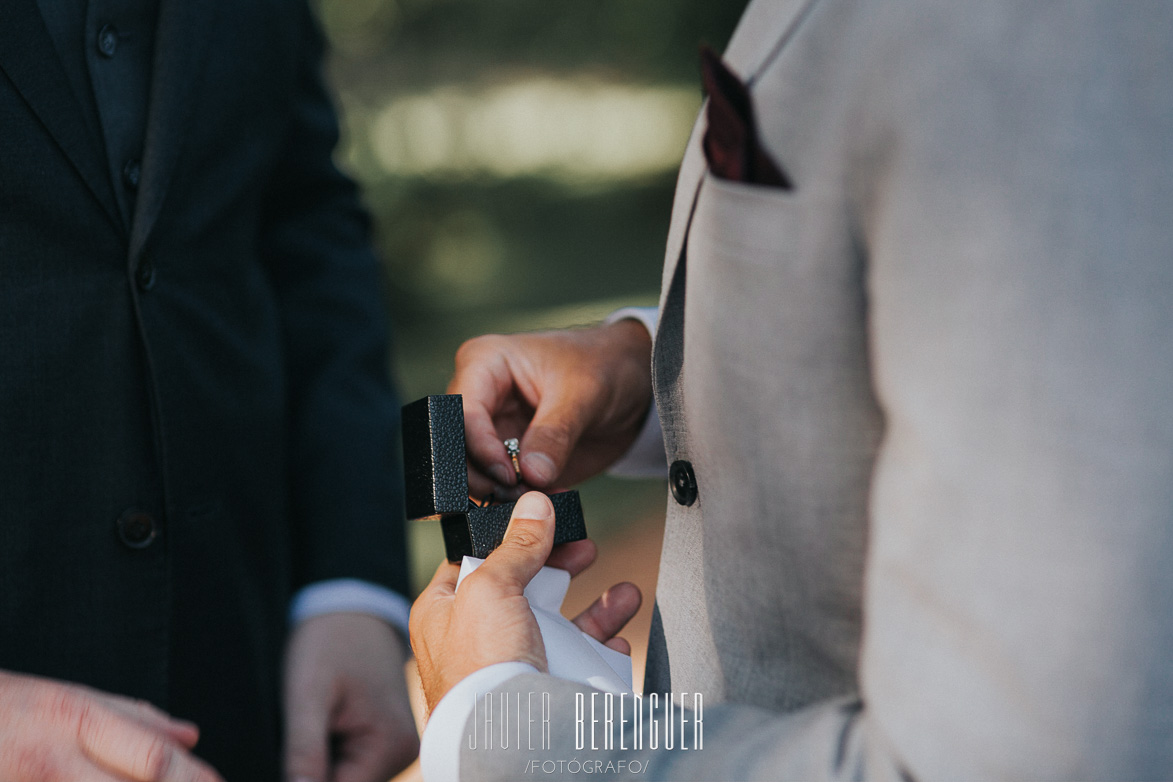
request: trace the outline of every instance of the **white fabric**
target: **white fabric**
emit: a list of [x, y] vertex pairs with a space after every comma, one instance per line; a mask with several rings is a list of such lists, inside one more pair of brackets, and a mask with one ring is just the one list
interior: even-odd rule
[[[524, 593], [537, 620], [545, 648], [549, 673], [556, 677], [588, 685], [597, 689], [619, 693], [632, 691], [632, 662], [630, 657], [609, 648], [583, 632], [561, 614], [561, 605], [569, 586], [570, 576], [567, 571], [544, 566], [527, 586]], [[457, 586], [483, 563], [483, 559], [465, 556], [463, 560]]]
[[332, 579], [311, 584], [300, 590], [291, 601], [289, 612], [290, 625], [295, 625], [309, 618], [329, 613], [346, 612], [364, 613], [385, 620], [407, 637], [410, 603], [405, 597], [384, 587], [359, 579]]
[[[608, 474], [616, 477], [635, 478], [665, 478], [667, 474], [667, 464], [663, 436], [656, 404], [653, 400], [643, 427], [628, 451], [607, 469]], [[655, 307], [627, 307], [616, 311], [606, 318], [605, 323], [609, 324], [626, 319], [636, 320], [644, 325], [653, 341], [657, 332], [659, 309]]]

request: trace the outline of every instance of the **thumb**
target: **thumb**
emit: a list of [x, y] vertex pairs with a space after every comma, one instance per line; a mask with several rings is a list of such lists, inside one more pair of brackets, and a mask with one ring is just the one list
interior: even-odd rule
[[543, 488], [549, 488], [564, 472], [571, 455], [588, 424], [588, 408], [578, 383], [553, 389], [544, 394], [522, 439], [520, 446], [521, 453], [520, 462], [525, 482], [532, 486]]
[[287, 695], [286, 712], [285, 765], [287, 782], [326, 782], [328, 775], [328, 731], [329, 705], [324, 693], [315, 693], [313, 687], [306, 682], [291, 684]]
[[539, 571], [547, 560], [552, 549], [554, 533], [554, 508], [548, 497], [540, 492], [528, 492], [517, 501], [510, 522], [500, 546], [490, 554], [477, 573], [485, 573], [512, 593], [521, 594], [528, 583]]

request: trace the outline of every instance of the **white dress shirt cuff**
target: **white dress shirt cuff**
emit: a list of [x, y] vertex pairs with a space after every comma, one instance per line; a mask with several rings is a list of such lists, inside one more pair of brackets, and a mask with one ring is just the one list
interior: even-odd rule
[[364, 613], [385, 620], [407, 637], [410, 603], [405, 597], [384, 587], [359, 579], [331, 579], [310, 584], [298, 591], [291, 602], [289, 616], [291, 625], [295, 625], [308, 618], [329, 613], [346, 612]]
[[[654, 398], [642, 429], [628, 451], [608, 468], [608, 474], [618, 477], [639, 478], [663, 478], [668, 473], [664, 442], [657, 409]], [[659, 310], [655, 307], [629, 307], [618, 310], [606, 318], [605, 323], [609, 324], [625, 319], [633, 319], [643, 324], [654, 342], [658, 324]]]
[[504, 662], [485, 667], [467, 676], [447, 693], [432, 712], [423, 733], [420, 750], [420, 767], [424, 782], [456, 782], [459, 778], [459, 761], [465, 734], [464, 728], [478, 698], [515, 676], [540, 672], [534, 666], [521, 662]]

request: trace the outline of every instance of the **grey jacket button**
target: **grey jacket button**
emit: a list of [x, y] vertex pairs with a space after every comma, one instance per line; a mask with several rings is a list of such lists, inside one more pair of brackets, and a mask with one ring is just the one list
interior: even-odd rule
[[119, 519], [117, 523], [118, 535], [123, 544], [133, 549], [143, 549], [150, 545], [157, 536], [157, 524], [151, 515], [145, 512], [134, 510], [127, 510]]
[[696, 501], [698, 493], [698, 487], [692, 466], [688, 461], [678, 460], [671, 465], [669, 473], [669, 479], [671, 491], [674, 498], [678, 503], [684, 506], [690, 506]]

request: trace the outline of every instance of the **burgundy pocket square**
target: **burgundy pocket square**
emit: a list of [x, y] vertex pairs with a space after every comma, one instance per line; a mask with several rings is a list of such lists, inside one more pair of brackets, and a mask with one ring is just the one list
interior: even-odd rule
[[792, 189], [790, 180], [762, 148], [758, 140], [751, 97], [746, 85], [731, 71], [711, 48], [706, 46], [701, 48], [701, 65], [703, 85], [708, 96], [706, 115], [707, 126], [703, 138], [702, 145], [709, 168], [715, 176], [731, 181], [749, 183]]

